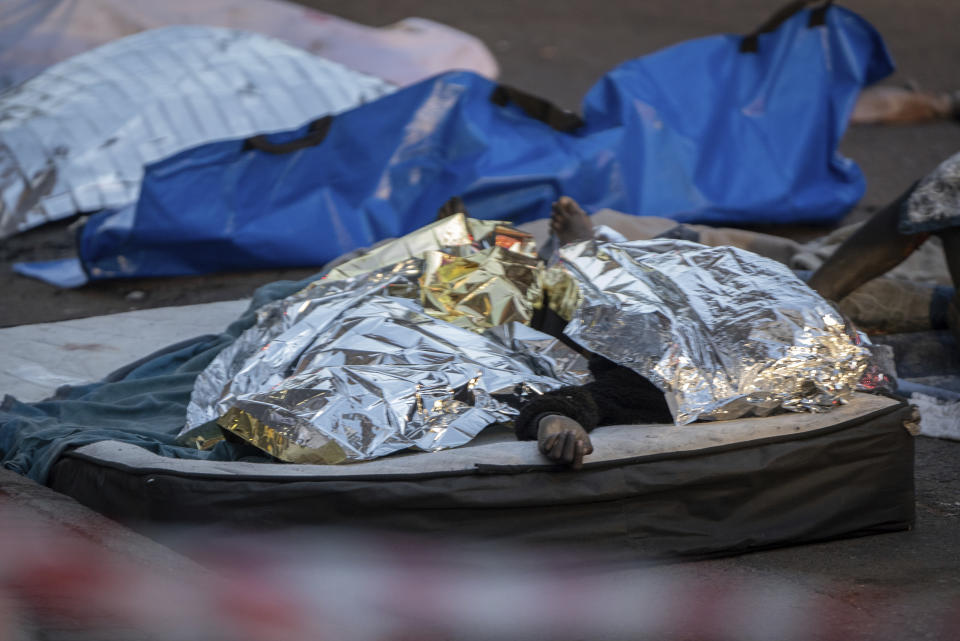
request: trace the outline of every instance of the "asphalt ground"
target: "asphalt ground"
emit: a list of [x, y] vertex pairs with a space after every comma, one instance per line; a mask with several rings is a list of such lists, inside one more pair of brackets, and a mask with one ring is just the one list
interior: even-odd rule
[[[541, 1], [419, 2], [412, 0], [334, 0], [303, 3], [360, 23], [381, 26], [412, 15], [434, 19], [476, 35], [485, 41], [500, 61], [502, 81], [544, 97], [565, 108], [576, 109], [583, 94], [601, 74], [622, 61], [686, 39], [724, 32], [748, 32], [782, 3], [757, 0], [607, 2]], [[824, 578], [836, 583], [825, 596], [865, 615], [857, 638], [945, 638], [942, 614], [957, 605], [960, 581], [960, 443], [918, 437], [916, 466], [917, 524], [912, 531], [763, 552], [684, 566], [686, 572], [721, 571], [733, 577], [774, 577], [802, 588], [819, 585]], [[62, 257], [73, 252], [73, 230], [69, 224], [56, 224], [14, 238], [0, 245], [0, 287], [4, 293], [0, 326], [52, 321], [144, 308], [232, 299], [250, 295], [257, 286], [278, 279], [299, 278], [314, 272], [314, 268], [186, 278], [116, 281], [65, 292], [11, 273], [12, 261]], [[886, 84], [914, 81], [927, 90], [960, 89], [960, 3], [926, 0], [904, 3], [893, 0], [857, 0], [843, 3], [871, 21], [884, 36], [899, 70]], [[923, 174], [960, 147], [960, 126], [952, 123], [935, 123], [913, 126], [851, 128], [840, 149], [859, 163], [868, 178], [868, 193], [847, 220], [857, 220], [892, 199]], [[801, 240], [827, 230], [795, 227], [766, 229]], [[903, 598], [876, 599], [877, 590]]]

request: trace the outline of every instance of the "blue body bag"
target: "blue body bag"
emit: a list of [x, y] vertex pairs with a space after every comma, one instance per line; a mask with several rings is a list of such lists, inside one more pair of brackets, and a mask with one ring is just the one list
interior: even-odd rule
[[866, 186], [858, 166], [835, 151], [861, 88], [892, 72], [892, 62], [878, 33], [859, 16], [836, 6], [796, 12], [771, 32], [752, 36], [719, 35], [686, 42], [625, 63], [605, 75], [584, 97], [582, 120], [469, 72], [446, 73], [334, 117], [287, 132], [199, 146], [148, 167], [139, 200], [134, 206], [93, 215], [80, 234], [80, 259], [17, 265], [18, 271], [67, 287], [102, 278], [182, 275], [221, 271], [320, 265], [348, 251], [409, 232], [434, 220], [439, 207], [452, 196], [461, 195], [472, 217], [523, 222], [548, 216], [552, 201], [565, 194], [591, 212], [602, 208], [708, 224], [834, 223], [860, 199]]

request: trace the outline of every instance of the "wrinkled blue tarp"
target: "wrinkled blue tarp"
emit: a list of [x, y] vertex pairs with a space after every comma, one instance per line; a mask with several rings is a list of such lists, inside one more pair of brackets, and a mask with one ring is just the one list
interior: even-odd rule
[[[881, 38], [867, 22], [845, 9], [831, 7], [824, 26], [810, 26], [810, 11], [800, 12], [771, 33], [760, 35], [757, 53], [741, 53], [739, 36], [715, 36], [687, 42], [623, 64], [603, 77], [584, 98], [582, 126], [568, 133], [554, 129], [512, 104], [500, 106], [489, 100], [496, 84], [466, 71], [444, 74], [335, 117], [322, 143], [279, 155], [253, 149], [240, 140], [207, 144], [149, 166], [137, 205], [92, 216], [80, 237], [80, 261], [19, 265], [19, 271], [70, 287], [103, 278], [182, 275], [217, 271], [319, 265], [347, 251], [411, 231], [431, 221], [447, 198], [461, 194], [472, 216], [523, 222], [547, 216], [551, 202], [568, 194], [590, 211], [606, 207], [640, 215], [668, 216], [679, 221], [724, 224], [834, 222], [861, 198], [865, 183], [858, 166], [835, 151], [861, 87], [892, 72], [892, 64]], [[273, 142], [296, 140], [309, 134], [308, 127], [270, 137]]]

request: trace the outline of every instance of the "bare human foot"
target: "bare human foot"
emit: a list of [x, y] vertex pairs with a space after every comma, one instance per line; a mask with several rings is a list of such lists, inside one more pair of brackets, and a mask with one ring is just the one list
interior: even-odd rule
[[588, 216], [571, 197], [563, 196], [553, 204], [552, 209], [550, 227], [551, 231], [557, 238], [561, 245], [586, 240], [593, 238], [593, 226]]
[[951, 93], [942, 93], [922, 92], [915, 89], [885, 86], [873, 86], [861, 92], [850, 120], [851, 124], [910, 124], [950, 118], [960, 119], [960, 91]]

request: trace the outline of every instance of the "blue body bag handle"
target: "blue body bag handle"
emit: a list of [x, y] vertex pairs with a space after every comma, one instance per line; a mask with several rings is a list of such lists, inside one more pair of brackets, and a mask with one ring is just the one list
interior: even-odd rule
[[[491, 92], [490, 101], [494, 104], [504, 107], [510, 104], [517, 106], [528, 116], [544, 123], [556, 130], [565, 133], [570, 133], [583, 126], [584, 122], [577, 114], [562, 109], [544, 99], [507, 85], [500, 84]], [[332, 115], [312, 121], [308, 126], [307, 133], [300, 138], [283, 142], [274, 142], [266, 135], [258, 135], [245, 140], [245, 148], [273, 154], [286, 154], [322, 143], [329, 132], [333, 119]]]
[[[554, 129], [563, 133], [571, 133], [582, 127], [585, 123], [579, 115], [562, 109], [544, 99], [505, 84], [498, 84], [491, 93], [490, 102], [502, 107], [512, 104], [520, 109], [528, 116], [544, 123]], [[284, 154], [320, 144], [326, 138], [333, 120], [333, 116], [326, 116], [310, 123], [307, 133], [301, 138], [278, 143], [271, 141], [265, 134], [247, 138], [244, 147], [273, 154]], [[784, 22], [810, 4], [809, 0], [794, 0], [777, 11], [755, 30], [743, 37], [739, 49], [740, 53], [754, 53], [758, 51], [759, 34], [773, 32]], [[825, 22], [826, 12], [834, 0], [828, 0], [811, 12], [808, 27], [822, 26]]]
[[272, 142], [267, 135], [258, 135], [244, 140], [244, 147], [273, 154], [284, 154], [320, 144], [326, 137], [334, 120], [332, 115], [312, 121], [308, 126], [308, 131], [303, 137], [283, 142]]
[[[758, 36], [763, 33], [768, 33], [774, 31], [784, 22], [810, 4], [809, 0], [794, 0], [777, 11], [754, 31], [746, 35], [741, 42], [739, 50], [742, 53], [756, 53], [758, 49]], [[812, 11], [808, 24], [808, 29], [826, 24], [826, 13], [834, 0], [827, 0], [823, 4]]]
[[527, 116], [545, 123], [554, 129], [563, 133], [570, 133], [582, 127], [585, 123], [577, 114], [562, 109], [544, 99], [504, 84], [500, 84], [491, 92], [490, 101], [494, 104], [503, 107], [512, 104], [521, 109]]
[[[579, 115], [562, 109], [544, 99], [504, 84], [498, 84], [491, 93], [490, 102], [502, 107], [512, 104], [524, 112], [527, 116], [545, 123], [552, 128], [563, 133], [571, 133], [582, 127], [585, 123]], [[334, 116], [326, 116], [310, 123], [307, 133], [301, 138], [280, 143], [273, 142], [265, 135], [254, 136], [245, 141], [245, 147], [273, 154], [284, 154], [320, 144], [327, 137]], [[758, 51], [759, 34], [773, 32], [784, 22], [810, 4], [809, 0], [794, 0], [777, 11], [756, 29], [742, 38], [739, 49], [740, 53], [754, 53]], [[808, 27], [822, 26], [825, 22], [826, 12], [834, 0], [828, 0], [811, 12]]]

